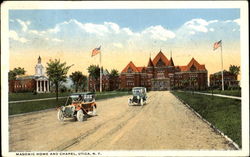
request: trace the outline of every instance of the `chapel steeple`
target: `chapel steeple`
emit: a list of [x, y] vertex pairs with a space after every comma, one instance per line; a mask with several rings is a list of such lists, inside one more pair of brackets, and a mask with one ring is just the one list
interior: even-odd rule
[[41, 64], [41, 57], [39, 56], [38, 60], [38, 64]]
[[43, 65], [41, 63], [41, 58], [39, 55], [38, 60], [38, 62], [35, 67], [35, 75], [38, 76], [44, 76], [44, 74], [45, 74]]

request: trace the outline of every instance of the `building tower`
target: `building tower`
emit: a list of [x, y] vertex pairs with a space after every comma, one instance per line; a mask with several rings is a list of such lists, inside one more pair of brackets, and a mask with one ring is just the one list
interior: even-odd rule
[[41, 63], [41, 58], [39, 55], [38, 62], [35, 67], [35, 76], [44, 76], [44, 72], [45, 74], [44, 69], [44, 68], [42, 64]]

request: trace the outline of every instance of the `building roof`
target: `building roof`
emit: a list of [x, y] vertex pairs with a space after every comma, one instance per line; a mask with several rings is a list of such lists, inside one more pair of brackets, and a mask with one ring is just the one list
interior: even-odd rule
[[18, 80], [23, 80], [36, 79], [36, 80], [39, 79], [49, 79], [45, 76], [31, 75], [23, 75], [25, 76], [20, 76], [15, 79]]
[[142, 72], [143, 69], [145, 69], [145, 67], [136, 67], [138, 71], [138, 72]]
[[151, 58], [150, 56], [147, 67], [153, 67], [154, 65], [151, 59]]
[[174, 63], [172, 58], [171, 56], [169, 63], [170, 66], [174, 66]]
[[193, 57], [188, 64], [189, 65], [183, 66], [177, 66], [179, 67], [181, 71], [190, 71], [190, 69], [192, 66], [196, 66], [194, 67], [198, 70], [206, 70], [205, 66], [203, 63], [202, 65], [197, 62]]
[[164, 62], [165, 65], [169, 65], [169, 61], [165, 55], [160, 51], [153, 60], [154, 67], [156, 65], [160, 59]]
[[128, 69], [131, 68], [133, 72], [139, 72], [137, 68], [131, 60], [128, 65], [121, 71], [124, 72], [128, 72]]

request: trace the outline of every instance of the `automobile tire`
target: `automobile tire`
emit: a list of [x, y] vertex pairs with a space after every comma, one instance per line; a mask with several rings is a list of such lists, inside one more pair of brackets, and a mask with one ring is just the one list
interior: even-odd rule
[[59, 111], [58, 109], [57, 118], [59, 121], [63, 121], [64, 119], [63, 113], [61, 109]]
[[94, 106], [93, 107], [92, 115], [95, 116], [97, 115], [97, 108], [98, 107]]
[[132, 104], [130, 99], [128, 99], [128, 105], [131, 106]]
[[82, 122], [85, 118], [84, 114], [82, 110], [78, 110], [77, 113], [77, 115], [76, 116], [78, 121], [81, 122]]
[[143, 106], [143, 102], [144, 103], [142, 98], [141, 100], [140, 98], [140, 105]]

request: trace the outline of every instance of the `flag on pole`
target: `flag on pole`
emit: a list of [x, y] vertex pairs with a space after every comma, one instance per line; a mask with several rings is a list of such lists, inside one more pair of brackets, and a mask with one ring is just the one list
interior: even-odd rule
[[219, 41], [214, 43], [213, 51], [214, 50], [215, 50], [220, 47], [221, 47], [222, 41], [222, 40]]
[[92, 54], [91, 57], [92, 57], [98, 54], [99, 53], [100, 53], [101, 46], [92, 50]]

